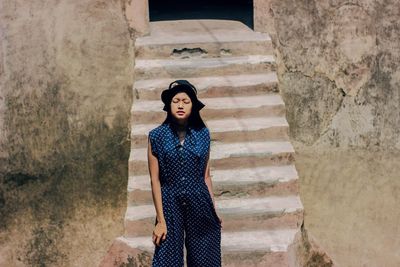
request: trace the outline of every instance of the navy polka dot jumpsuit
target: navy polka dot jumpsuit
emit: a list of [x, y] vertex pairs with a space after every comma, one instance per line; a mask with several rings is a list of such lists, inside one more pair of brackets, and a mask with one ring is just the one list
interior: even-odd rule
[[221, 267], [221, 225], [215, 210], [210, 193], [204, 179], [210, 144], [210, 133], [207, 126], [199, 130], [188, 126], [183, 144], [181, 144], [178, 134], [169, 123], [164, 123], [153, 129], [148, 134], [153, 153], [158, 159], [163, 211], [167, 227], [166, 239], [161, 241], [159, 246], [155, 245], [152, 267], [184, 267], [184, 254], [183, 247], [185, 244], [187, 255], [187, 267]]

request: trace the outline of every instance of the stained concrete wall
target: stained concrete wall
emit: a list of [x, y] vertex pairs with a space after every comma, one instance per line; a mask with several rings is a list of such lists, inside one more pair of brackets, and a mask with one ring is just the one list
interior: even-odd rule
[[[0, 182], [0, 266], [52, 265], [61, 266], [93, 266], [97, 264], [115, 237], [122, 233], [126, 199], [127, 162], [129, 153], [128, 127], [132, 80], [132, 40], [128, 25], [134, 23], [134, 13], [123, 10], [134, 2], [96, 0], [76, 1], [36, 0], [30, 1], [0, 1], [0, 140], [1, 147]], [[395, 0], [357, 1], [255, 0], [256, 30], [267, 31], [273, 35], [279, 69], [280, 88], [286, 104], [292, 139], [297, 152], [296, 165], [301, 179], [301, 196], [306, 209], [305, 224], [310, 233], [339, 266], [397, 266], [400, 261], [398, 238], [400, 215], [398, 211], [400, 180], [398, 175], [399, 121], [399, 8]]]
[[400, 54], [399, 16], [400, 12], [397, 1], [277, 1], [260, 1], [258, 9], [265, 11], [266, 18], [258, 17], [257, 30], [271, 32], [274, 38], [279, 65], [280, 82], [282, 83], [282, 92], [289, 107], [288, 116], [292, 126], [292, 136], [304, 144], [350, 147], [369, 147], [400, 148], [400, 115], [397, 109], [400, 102], [399, 88], [400, 76], [398, 61]]
[[394, 237], [400, 236], [398, 204], [400, 200], [400, 168], [398, 164], [400, 157], [400, 70], [399, 66], [400, 50], [400, 6], [397, 0], [359, 1], [255, 0], [256, 9], [255, 26], [257, 31], [269, 32], [273, 37], [279, 69], [280, 90], [286, 104], [291, 137], [297, 151], [296, 166], [299, 171], [301, 186], [301, 195], [305, 208], [305, 227], [331, 257], [338, 266], [400, 266], [399, 239]]
[[123, 233], [123, 217], [126, 205], [127, 164], [129, 155], [129, 120], [132, 95], [133, 46], [125, 15], [125, 1], [115, 0], [60, 1], [52, 0], [5, 0], [0, 2], [0, 132], [2, 148], [0, 168], [0, 266], [94, 266], [100, 261], [115, 237]]

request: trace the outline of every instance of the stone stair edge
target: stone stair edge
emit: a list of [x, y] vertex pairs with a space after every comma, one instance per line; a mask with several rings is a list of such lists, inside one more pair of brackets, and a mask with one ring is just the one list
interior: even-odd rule
[[172, 65], [175, 67], [180, 64], [185, 65], [190, 62], [195, 64], [211, 62], [210, 63], [218, 62], [233, 63], [239, 63], [243, 62], [245, 64], [254, 64], [266, 62], [275, 63], [275, 59], [273, 55], [247, 55], [245, 56], [233, 56], [217, 58], [191, 58], [187, 59], [177, 58], [172, 59], [168, 58], [146, 59], [136, 59], [134, 68], [146, 68], [146, 69], [150, 68], [163, 66], [162, 62], [166, 65]]
[[[246, 85], [256, 85], [265, 82], [277, 83], [278, 81], [277, 75], [275, 71], [271, 71], [266, 73], [254, 73], [234, 75], [223, 75], [195, 77], [179, 77], [176, 79], [190, 79], [193, 84], [200, 83], [203, 81], [214, 81], [214, 86], [220, 82], [220, 86], [234, 86], [236, 85], [243, 86], [243, 81], [250, 81]], [[169, 78], [159, 78], [155, 79], [136, 79], [133, 85], [133, 89], [145, 89], [149, 87], [149, 84], [161, 88], [166, 88], [173, 79]], [[233, 84], [225, 84], [228, 82], [237, 82]], [[196, 87], [200, 91], [202, 86], [196, 86]], [[246, 77], [252, 79], [245, 79]], [[242, 81], [242, 84], [239, 82]], [[261, 79], [264, 78], [264, 80]]]
[[[262, 117], [240, 118], [234, 118], [214, 119], [210, 119], [206, 121], [207, 126], [210, 130], [210, 134], [216, 133], [221, 131], [216, 130], [215, 126], [216, 124], [220, 125], [224, 129], [228, 131], [232, 131], [249, 132], [258, 130], [267, 129], [273, 127], [290, 127], [284, 116], [273, 116], [271, 117]], [[161, 124], [156, 123], [152, 124], [148, 123], [141, 123], [132, 125], [131, 130], [131, 136], [140, 136], [145, 135], [147, 136], [149, 131], [154, 128], [155, 128]], [[247, 129], [244, 127], [240, 128], [240, 126], [230, 129], [224, 128], [223, 125], [233, 123], [232, 121], [245, 124], [252, 121], [259, 124], [257, 128], [251, 129]], [[263, 121], [264, 125], [259, 123]]]
[[[278, 181], [281, 182], [289, 182], [293, 180], [298, 180], [299, 176], [295, 166], [295, 164], [287, 164], [289, 165], [273, 166], [259, 167], [251, 168], [247, 168], [231, 170], [218, 170], [212, 169], [212, 177], [213, 183], [218, 184], [227, 184], [232, 183], [236, 184], [249, 185], [257, 183], [269, 181], [270, 182]], [[148, 185], [150, 185], [150, 177], [149, 173], [144, 175], [130, 175], [128, 179], [128, 184], [127, 186], [128, 192], [132, 192], [135, 190], [145, 190], [143, 184], [135, 186], [132, 181], [137, 181], [143, 183], [143, 181], [148, 181]], [[270, 176], [255, 175], [250, 172], [255, 169], [259, 169], [261, 174], [262, 173], [269, 169], [271, 171], [275, 170], [275, 174]], [[243, 180], [239, 181], [236, 179], [229, 178], [231, 180], [220, 178], [225, 176], [226, 177], [252, 177], [252, 179]], [[150, 187], [148, 188], [146, 184], [146, 188], [150, 189]], [[284, 172], [286, 169], [286, 173]]]
[[[206, 105], [209, 110], [216, 109], [233, 109], [231, 110], [240, 109], [248, 109], [260, 107], [266, 107], [285, 106], [284, 102], [278, 93], [272, 93], [261, 96], [256, 95], [234, 96], [212, 97], [207, 98], [205, 97], [201, 98], [201, 101]], [[138, 112], [164, 112], [161, 108], [164, 106], [160, 99], [156, 99], [152, 100], [145, 99], [143, 100], [135, 100], [131, 108], [131, 113]], [[252, 106], [243, 104], [241, 105], [235, 104], [239, 101], [248, 101], [254, 99], [255, 100]], [[220, 105], [218, 101], [221, 101]]]
[[[198, 20], [186, 19], [177, 21], [172, 20], [164, 21], [154, 21], [150, 22], [150, 34], [146, 36], [142, 36], [135, 39], [135, 45], [141, 46], [155, 43], [161, 45], [181, 43], [181, 40], [186, 40], [198, 42], [202, 40], [207, 40], [207, 42], [216, 43], [233, 40], [250, 41], [256, 40], [271, 41], [271, 36], [267, 33], [254, 31], [241, 22], [234, 20], [222, 20], [204, 19]], [[166, 32], [169, 38], [166, 38]]]
[[[221, 159], [223, 158], [238, 157], [241, 153], [244, 157], [249, 156], [253, 156], [270, 155], [282, 153], [295, 153], [294, 148], [290, 141], [262, 141], [242, 142], [228, 143], [221, 141], [212, 141], [211, 146], [212, 153], [211, 159]], [[146, 161], [147, 147], [142, 148], [131, 148], [131, 150], [129, 158], [129, 162], [138, 161]], [[247, 146], [248, 149], [253, 148], [251, 149], [259, 148], [268, 149], [261, 152], [252, 151], [238, 152], [231, 154], [227, 157], [220, 153], [220, 151], [214, 146], [224, 146], [221, 151], [230, 151], [241, 146]], [[132, 159], [133, 155], [138, 156], [139, 154], [140, 159]]]
[[[231, 216], [234, 215], [244, 215], [276, 213], [282, 214], [280, 213], [288, 214], [302, 212], [304, 208], [299, 195], [289, 195], [285, 196], [270, 196], [262, 197], [258, 196], [223, 199], [216, 198], [216, 209], [219, 214]], [[125, 220], [131, 221], [135, 221], [148, 218], [155, 218], [156, 214], [153, 204], [142, 204], [138, 205], [128, 205], [125, 214]], [[258, 209], [254, 208], [258, 206]]]
[[[255, 169], [258, 173], [262, 173], [265, 174], [266, 171], [271, 171], [269, 172], [275, 171], [274, 177], [275, 176], [279, 176], [279, 173], [283, 172], [284, 170], [288, 171], [289, 170], [293, 176], [289, 179], [287, 180], [298, 179], [298, 173], [296, 167], [294, 163], [290, 164], [277, 166], [268, 166], [258, 167], [246, 168], [231, 170], [216, 170], [212, 168], [211, 170], [213, 171], [213, 175], [217, 176], [228, 175], [231, 173], [233, 174], [237, 174], [243, 172], [243, 173], [255, 171]], [[142, 179], [145, 177], [149, 178], [149, 174], [145, 174], [147, 175], [130, 175], [128, 179], [136, 177], [140, 179]], [[257, 179], [256, 182], [258, 181]]]
[[181, 46], [187, 46], [210, 45], [233, 44], [240, 43], [247, 43], [251, 44], [256, 43], [264, 43], [267, 45], [272, 43], [271, 37], [267, 36], [249, 36], [251, 37], [244, 40], [242, 39], [221, 39], [219, 43], [217, 44], [212, 40], [208, 39], [199, 40], [201, 39], [187, 39], [181, 38], [166, 40], [159, 41], [149, 38], [148, 39], [142, 38], [137, 38], [135, 43], [135, 47], [142, 48], [142, 47], [161, 46], [174, 46], [172, 45]]
[[[288, 248], [293, 242], [299, 230], [298, 228], [291, 229], [267, 230], [245, 231], [226, 232], [222, 231], [221, 236], [221, 244], [222, 252], [252, 252], [256, 251], [273, 252], [287, 252]], [[154, 247], [150, 234], [149, 236], [129, 237], [120, 236], [118, 239], [131, 247], [153, 252]]]

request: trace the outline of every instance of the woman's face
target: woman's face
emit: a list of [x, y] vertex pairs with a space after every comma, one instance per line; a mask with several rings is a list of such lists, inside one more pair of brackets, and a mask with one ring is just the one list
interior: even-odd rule
[[179, 92], [172, 98], [171, 103], [171, 112], [174, 117], [178, 122], [182, 122], [186, 121], [189, 117], [191, 113], [192, 107], [192, 102], [190, 98], [187, 93], [183, 92]]

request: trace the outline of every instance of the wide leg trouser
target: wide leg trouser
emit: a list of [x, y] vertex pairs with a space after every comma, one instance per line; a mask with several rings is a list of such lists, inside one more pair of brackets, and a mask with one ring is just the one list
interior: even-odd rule
[[183, 246], [186, 246], [187, 256], [187, 263], [188, 267], [221, 267], [221, 226], [216, 213], [207, 187], [200, 186], [200, 187], [182, 191], [176, 188], [163, 188], [162, 191], [164, 216], [167, 224], [167, 231], [166, 240], [160, 242], [160, 246], [155, 246], [153, 258], [152, 267], [184, 267], [183, 252]]

